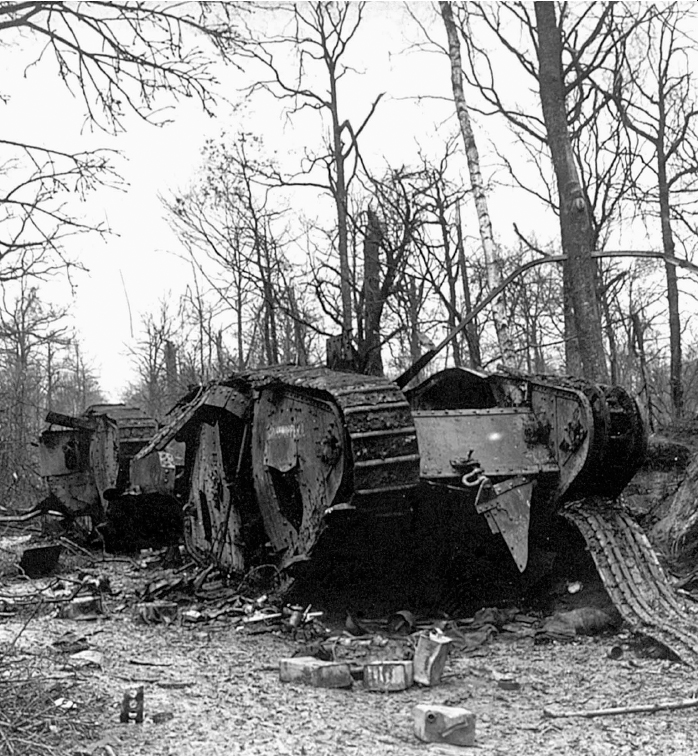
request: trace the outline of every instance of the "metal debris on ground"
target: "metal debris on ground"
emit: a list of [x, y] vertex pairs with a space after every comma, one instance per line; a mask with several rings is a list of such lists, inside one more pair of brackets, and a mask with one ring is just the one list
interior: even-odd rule
[[509, 674], [505, 673], [501, 673], [494, 670], [492, 672], [492, 678], [500, 689], [510, 691], [517, 691], [521, 689], [521, 683], [516, 678]]
[[443, 706], [431, 704], [419, 704], [413, 708], [414, 728], [414, 734], [418, 739], [427, 742], [445, 743], [460, 746], [475, 746], [475, 715], [469, 710], [459, 707]]
[[126, 723], [133, 722], [139, 724], [143, 722], [144, 712], [144, 690], [143, 686], [138, 686], [137, 688], [127, 689], [123, 695], [120, 711], [120, 723]]
[[620, 621], [619, 615], [612, 609], [606, 610], [590, 606], [566, 611], [557, 612], [545, 621], [542, 626], [536, 633], [534, 639], [534, 644], [543, 644], [555, 641], [560, 642], [569, 642], [581, 635], [593, 635], [619, 627]]
[[178, 617], [179, 608], [177, 603], [163, 600], [158, 600], [149, 602], [137, 604], [135, 608], [135, 617], [140, 621], [146, 624], [157, 624], [161, 623], [166, 625], [176, 621]]
[[418, 684], [426, 686], [434, 686], [440, 683], [453, 639], [445, 635], [442, 631], [435, 630], [428, 634], [420, 634], [414, 656], [414, 679]]
[[94, 595], [82, 595], [72, 599], [67, 603], [60, 606], [56, 615], [57, 619], [80, 620], [92, 620], [103, 614], [103, 607], [101, 597]]
[[414, 684], [414, 666], [412, 661], [405, 660], [397, 661], [378, 661], [366, 663], [363, 668], [363, 682], [366, 690], [378, 692], [393, 692], [406, 690]]
[[394, 613], [388, 620], [388, 629], [390, 633], [409, 634], [415, 631], [416, 627], [416, 620], [414, 614], [408, 610], [401, 610]]

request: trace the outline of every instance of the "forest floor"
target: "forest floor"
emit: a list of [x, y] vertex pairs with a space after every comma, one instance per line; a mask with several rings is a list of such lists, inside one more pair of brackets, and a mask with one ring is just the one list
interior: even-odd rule
[[[646, 755], [698, 753], [697, 709], [599, 716], [594, 718], [545, 716], [546, 709], [573, 711], [692, 699], [698, 688], [694, 671], [668, 659], [646, 658], [624, 630], [537, 646], [533, 631], [516, 622], [453, 650], [439, 686], [388, 693], [367, 692], [359, 682], [350, 689], [323, 689], [279, 682], [279, 660], [297, 653], [305, 645], [272, 621], [246, 624], [227, 615], [194, 623], [145, 624], [135, 610], [145, 585], [175, 577], [174, 571], [146, 568], [136, 560], [104, 561], [83, 555], [64, 560], [59, 573], [77, 581], [80, 568], [109, 580], [112, 592], [104, 595], [104, 613], [90, 619], [60, 619], [51, 603], [28, 604], [18, 612], [0, 604], [0, 672], [0, 754], [80, 756], [212, 756], [242, 753], [253, 755], [408, 754], [553, 754]], [[465, 707], [476, 715], [476, 746], [469, 748], [422, 743], [413, 734], [413, 707], [420, 702]], [[5, 573], [1, 596], [41, 592], [45, 598], [56, 593], [56, 578], [29, 580]], [[120, 724], [119, 715], [124, 690], [144, 686], [144, 723]], [[323, 618], [338, 637], [343, 637], [344, 618]], [[502, 687], [501, 679], [514, 680], [514, 685]], [[543, 617], [525, 617], [539, 626]]]

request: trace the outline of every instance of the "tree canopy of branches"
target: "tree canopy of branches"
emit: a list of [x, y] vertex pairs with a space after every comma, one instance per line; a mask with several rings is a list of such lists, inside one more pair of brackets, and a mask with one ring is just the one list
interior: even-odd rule
[[357, 126], [344, 112], [341, 92], [343, 81], [353, 71], [347, 60], [350, 48], [356, 46], [355, 39], [364, 21], [365, 2], [345, 3], [311, 2], [282, 5], [274, 13], [286, 15], [284, 30], [246, 48], [249, 55], [262, 66], [263, 75], [250, 88], [251, 93], [268, 92], [287, 106], [291, 117], [309, 111], [320, 117], [320, 128], [327, 128], [329, 135], [321, 148], [309, 147], [299, 171], [284, 182], [290, 185], [310, 187], [328, 193], [332, 198], [336, 216], [336, 247], [339, 265], [342, 340], [344, 350], [351, 350], [353, 334], [352, 280], [349, 247], [350, 224], [348, 198], [351, 186], [361, 165], [359, 139], [373, 117], [382, 95], [377, 95]]
[[[238, 11], [233, 4], [127, 2], [118, 0], [107, 2], [6, 2], [0, 4], [0, 46], [13, 45], [30, 57], [26, 74], [40, 73], [34, 67], [56, 77], [83, 107], [87, 125], [115, 132], [124, 129], [130, 115], [160, 124], [166, 120], [166, 110], [159, 108], [161, 98], [196, 98], [207, 111], [212, 112], [214, 76], [212, 64], [214, 50], [229, 58], [239, 43], [232, 17]], [[73, 202], [102, 183], [118, 184], [107, 150], [70, 150], [48, 138], [37, 144], [24, 141], [21, 129], [6, 118], [0, 132], [0, 281], [14, 280], [27, 275], [41, 278], [76, 264], [67, 250], [71, 236], [88, 231], [106, 232], [104, 225], [80, 219]]]

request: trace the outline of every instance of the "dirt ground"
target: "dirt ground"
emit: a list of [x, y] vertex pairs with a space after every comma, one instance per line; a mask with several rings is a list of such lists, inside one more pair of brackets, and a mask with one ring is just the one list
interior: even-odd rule
[[[0, 753], [41, 753], [71, 756], [212, 756], [242, 753], [254, 755], [395, 754], [441, 754], [473, 752], [483, 754], [639, 754], [695, 754], [698, 749], [697, 708], [596, 717], [545, 717], [545, 710], [585, 710], [689, 699], [698, 693], [695, 672], [675, 662], [641, 656], [628, 646], [629, 637], [624, 633], [582, 638], [563, 644], [534, 645], [533, 636], [507, 631], [495, 633], [485, 644], [451, 653], [441, 684], [432, 688], [413, 687], [400, 693], [369, 693], [357, 682], [351, 690], [329, 690], [279, 682], [278, 661], [297, 652], [302, 645], [274, 625], [254, 625], [265, 632], [255, 632], [227, 616], [203, 623], [144, 624], [134, 615], [135, 591], [153, 578], [153, 574], [128, 561], [91, 564], [91, 572], [109, 576], [114, 594], [105, 598], [105, 616], [89, 621], [56, 618], [54, 609], [42, 607], [30, 621], [27, 612], [0, 612], [0, 673], [8, 657], [17, 670], [30, 658], [57, 713], [47, 721], [45, 737], [33, 749], [0, 735]], [[420, 702], [466, 707], [476, 714], [476, 746], [470, 749], [419, 742], [413, 734], [413, 707]], [[142, 724], [119, 724], [119, 712], [124, 689], [143, 685], [145, 718]], [[86, 639], [88, 650], [98, 652], [98, 665], [82, 665], [52, 645], [69, 631]], [[2, 592], [35, 589], [49, 583], [49, 578], [30, 582], [5, 577]], [[500, 687], [501, 676], [514, 679], [519, 689], [510, 690]], [[618, 660], [608, 657], [612, 648], [624, 649]], [[0, 705], [0, 724], [8, 717]], [[342, 632], [341, 622], [331, 629]]]

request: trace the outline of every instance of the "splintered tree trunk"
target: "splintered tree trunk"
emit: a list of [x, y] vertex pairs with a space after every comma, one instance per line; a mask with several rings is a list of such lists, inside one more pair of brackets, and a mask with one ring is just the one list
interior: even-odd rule
[[345, 161], [344, 146], [342, 142], [342, 125], [340, 124], [337, 85], [337, 79], [334, 68], [330, 68], [330, 110], [332, 122], [332, 151], [335, 173], [333, 189], [333, 195], [337, 216], [338, 248], [342, 321], [342, 344], [344, 350], [348, 350], [352, 344], [353, 336], [352, 297], [352, 280], [349, 262], [348, 235], [347, 188], [345, 173]]
[[[479, 225], [487, 272], [488, 285], [492, 290], [501, 283], [501, 275], [497, 263], [497, 254], [488, 207], [485, 188], [480, 166], [479, 154], [471, 124], [464, 91], [459, 38], [450, 2], [441, 2], [440, 7], [447, 34], [453, 95], [460, 127], [464, 142], [468, 166]], [[494, 318], [497, 337], [503, 363], [509, 365], [515, 365], [515, 354], [507, 323], [507, 314], [503, 297], [498, 297], [494, 303]]]
[[373, 210], [369, 207], [367, 213], [367, 222], [364, 246], [364, 315], [365, 329], [363, 341], [359, 346], [359, 353], [362, 372], [371, 375], [383, 375], [384, 371], [381, 354], [381, 347], [380, 324], [383, 308], [380, 286], [380, 248], [382, 233], [379, 221]]
[[698, 561], [698, 509], [695, 502], [698, 497], [698, 455], [693, 457], [680, 487], [674, 496], [665, 515], [657, 522], [652, 531], [652, 540], [671, 561], [676, 569], [683, 571], [695, 571]]
[[568, 258], [564, 270], [567, 291], [573, 308], [576, 339], [583, 377], [604, 383], [609, 380], [604, 351], [602, 327], [596, 292], [592, 254], [594, 247], [594, 237], [588, 209], [575, 164], [568, 130], [563, 76], [561, 32], [555, 14], [555, 4], [551, 2], [535, 2], [535, 12], [538, 37], [539, 75], [540, 96], [549, 145], [557, 181], [562, 247]]
[[[472, 305], [468, 273], [466, 265], [464, 244], [461, 221], [460, 206], [459, 202], [456, 208], [457, 238], [459, 261], [460, 266], [464, 301], [466, 313], [470, 313], [472, 309]], [[468, 348], [470, 368], [480, 368], [482, 365], [482, 361], [478, 331], [477, 319], [475, 318], [468, 323], [465, 329], [465, 336]]]
[[166, 340], [164, 344], [164, 354], [166, 381], [167, 399], [169, 403], [173, 403], [177, 397], [178, 387], [177, 361], [176, 358], [176, 348], [174, 344], [171, 340]]

